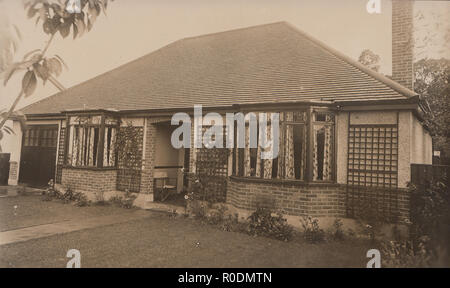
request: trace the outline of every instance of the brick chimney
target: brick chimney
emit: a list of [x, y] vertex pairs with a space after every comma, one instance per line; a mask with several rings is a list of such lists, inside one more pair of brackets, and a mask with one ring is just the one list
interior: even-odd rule
[[409, 89], [413, 90], [414, 79], [413, 68], [413, 0], [392, 0], [392, 79]]

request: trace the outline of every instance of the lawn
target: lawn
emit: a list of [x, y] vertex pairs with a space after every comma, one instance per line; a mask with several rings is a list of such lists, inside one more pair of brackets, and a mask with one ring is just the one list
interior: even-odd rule
[[64, 204], [59, 201], [42, 201], [42, 196], [38, 195], [29, 195], [27, 196], [21, 196], [0, 198], [0, 232], [10, 230], [51, 223], [59, 222], [76, 219], [83, 219], [91, 217], [110, 215], [120, 213], [128, 213], [131, 211], [124, 209], [120, 209], [110, 206], [100, 206], [78, 207], [71, 204]]
[[[192, 219], [181, 217], [170, 217], [166, 214], [154, 212], [147, 218], [125, 223], [111, 225], [17, 243], [0, 246], [0, 267], [65, 267], [68, 260], [65, 255], [69, 249], [78, 249], [81, 254], [81, 267], [88, 267], [365, 267], [367, 262], [366, 253], [372, 247], [366, 242], [355, 240], [317, 244], [309, 244], [299, 239], [286, 242], [260, 237], [252, 237], [241, 233], [221, 231], [217, 228]], [[66, 206], [70, 210], [87, 211], [90, 209]], [[54, 204], [63, 205], [58, 203], [47, 203], [51, 208]], [[100, 210], [105, 207], [91, 207]]]

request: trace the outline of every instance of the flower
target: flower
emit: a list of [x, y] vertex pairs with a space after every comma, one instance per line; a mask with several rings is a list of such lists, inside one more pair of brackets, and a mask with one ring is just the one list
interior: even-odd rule
[[16, 205], [14, 205], [14, 209], [17, 209], [19, 207]]
[[187, 196], [186, 194], [184, 197], [185, 200], [188, 200], [189, 198], [188, 194]]

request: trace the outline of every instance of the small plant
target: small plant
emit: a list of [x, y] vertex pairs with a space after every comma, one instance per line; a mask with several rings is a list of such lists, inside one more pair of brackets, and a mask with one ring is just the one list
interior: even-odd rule
[[256, 236], [265, 236], [285, 241], [289, 241], [293, 235], [293, 228], [289, 225], [281, 212], [277, 212], [274, 216], [270, 209], [261, 207], [258, 207], [256, 211], [248, 217], [248, 234]]
[[346, 237], [345, 236], [343, 229], [343, 224], [341, 219], [337, 218], [333, 223], [332, 228], [332, 238], [335, 240], [342, 240]]
[[94, 204], [97, 206], [106, 206], [110, 204], [108, 201], [105, 201], [104, 194], [104, 192], [103, 191], [99, 191], [95, 193], [95, 199], [96, 199]]
[[54, 199], [62, 199], [63, 195], [63, 194], [56, 189], [55, 188], [54, 182], [53, 179], [52, 179], [48, 182], [47, 187], [43, 192], [43, 196], [45, 196], [41, 199], [44, 201], [51, 201]]
[[301, 219], [300, 219], [303, 230], [303, 235], [306, 240], [310, 243], [319, 243], [324, 241], [325, 239], [325, 234], [323, 230], [319, 227], [318, 219], [310, 217], [311, 216], [306, 216]]
[[90, 202], [85, 194], [78, 192], [79, 193], [75, 193], [74, 196], [75, 205], [79, 207], [89, 206], [91, 202]]
[[228, 215], [228, 217], [225, 217], [220, 225], [221, 230], [225, 231], [242, 232], [247, 231], [247, 223], [245, 222], [239, 222], [239, 217], [237, 213], [233, 214], [235, 215]]
[[134, 200], [138, 197], [132, 194], [133, 193], [126, 192], [124, 196], [125, 197], [119, 196], [117, 195], [112, 197], [109, 199], [109, 203], [113, 204], [113, 205], [128, 209], [130, 209], [134, 207]]
[[134, 201], [137, 197], [137, 196], [132, 194], [127, 190], [124, 198], [122, 202], [122, 206], [123, 208], [130, 209], [134, 207]]

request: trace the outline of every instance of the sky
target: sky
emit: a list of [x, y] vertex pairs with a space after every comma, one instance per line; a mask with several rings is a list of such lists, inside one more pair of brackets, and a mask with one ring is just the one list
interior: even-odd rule
[[[367, 0], [221, 0], [116, 0], [108, 5], [107, 16], [100, 15], [92, 30], [74, 41], [71, 37], [64, 39], [58, 34], [48, 51], [48, 55], [56, 54], [62, 57], [69, 67], [58, 79], [66, 88], [75, 85], [151, 52], [181, 38], [280, 21], [286, 21], [356, 60], [363, 49], [370, 49], [381, 57], [380, 72], [391, 75], [391, 0], [381, 0], [381, 14], [369, 14], [366, 8]], [[0, 0], [0, 16], [17, 26], [22, 34], [15, 60], [20, 60], [25, 53], [45, 46], [48, 36], [42, 30], [42, 24], [35, 25], [33, 20], [27, 19], [21, 1], [13, 0]], [[448, 46], [440, 31], [450, 31], [450, 1], [416, 1], [414, 10], [423, 11], [426, 21], [424, 28], [418, 34], [425, 33], [427, 29], [434, 32], [438, 31], [436, 47], [429, 45], [419, 53], [421, 58], [426, 57], [431, 58], [450, 57], [450, 51], [442, 48]], [[12, 78], [5, 87], [0, 83], [0, 108], [9, 107], [20, 90], [22, 73]], [[35, 93], [18, 104], [19, 108], [52, 95], [59, 91], [49, 82], [44, 87], [40, 81]]]

